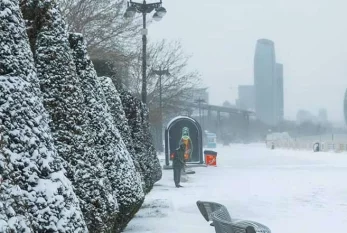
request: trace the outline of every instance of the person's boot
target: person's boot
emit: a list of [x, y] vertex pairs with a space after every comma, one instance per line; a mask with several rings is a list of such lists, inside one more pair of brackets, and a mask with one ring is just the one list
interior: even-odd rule
[[184, 187], [179, 184], [177, 187], [179, 187], [177, 188]]

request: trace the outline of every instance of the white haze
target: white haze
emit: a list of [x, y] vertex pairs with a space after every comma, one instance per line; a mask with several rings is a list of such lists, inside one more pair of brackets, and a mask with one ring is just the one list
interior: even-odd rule
[[149, 36], [151, 40], [159, 40], [163, 38], [181, 40], [188, 54], [193, 54], [189, 68], [200, 70], [204, 85], [209, 87], [211, 104], [222, 104], [224, 100], [234, 101], [237, 96], [237, 86], [241, 84], [253, 84], [253, 59], [256, 40], [260, 38], [268, 38], [275, 42], [277, 61], [284, 64], [284, 80], [285, 118], [294, 120], [298, 109], [306, 109], [317, 115], [319, 108], [327, 108], [329, 120], [342, 122], [343, 118], [343, 104], [344, 92], [347, 86], [347, 33], [345, 23], [347, 19], [346, 9], [347, 2], [342, 0], [214, 0], [163, 0], [163, 5], [168, 12], [161, 22], [153, 22], [149, 27]]

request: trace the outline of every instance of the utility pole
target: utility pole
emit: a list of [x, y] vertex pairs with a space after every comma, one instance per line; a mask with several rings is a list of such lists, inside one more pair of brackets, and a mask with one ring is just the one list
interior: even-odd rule
[[165, 75], [169, 76], [170, 74], [168, 69], [163, 70], [161, 69], [157, 70], [153, 70], [150, 72], [159, 76], [159, 104], [160, 124], [159, 128], [160, 134], [157, 135], [157, 137], [159, 141], [157, 148], [160, 152], [162, 152], [164, 151], [163, 144], [163, 115], [162, 96], [162, 76]]
[[205, 101], [205, 100], [200, 97], [194, 101], [197, 103], [198, 103], [199, 115], [199, 122], [203, 127], [202, 123], [201, 110], [201, 104], [206, 102]]
[[[144, 11], [142, 12], [143, 20], [142, 39], [142, 89], [141, 94], [142, 102], [145, 104], [147, 104], [147, 79], [146, 75], [147, 63], [147, 40], [147, 36], [146, 19], [146, 14], [148, 14]], [[145, 0], [144, 3], [145, 4], [146, 4]]]

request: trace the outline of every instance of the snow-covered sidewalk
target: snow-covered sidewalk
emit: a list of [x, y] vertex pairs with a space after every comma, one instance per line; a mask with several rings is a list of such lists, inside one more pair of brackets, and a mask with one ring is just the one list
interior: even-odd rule
[[344, 232], [347, 220], [347, 187], [345, 179], [347, 175], [347, 153], [317, 153], [302, 151], [276, 150], [268, 150], [262, 145], [233, 145], [229, 147], [218, 146], [217, 167], [195, 168], [196, 174], [189, 175], [189, 181], [181, 184], [185, 187], [178, 189], [174, 187], [172, 170], [164, 170], [162, 180], [156, 184], [152, 192], [148, 195], [142, 208], [124, 231], [130, 233], [175, 233], [186, 232], [213, 233], [214, 229], [208, 225], [201, 215], [196, 205], [196, 200], [208, 200], [222, 203], [227, 207], [233, 218], [245, 219], [257, 221], [269, 227], [273, 233], [313, 232], [317, 233], [336, 232]]

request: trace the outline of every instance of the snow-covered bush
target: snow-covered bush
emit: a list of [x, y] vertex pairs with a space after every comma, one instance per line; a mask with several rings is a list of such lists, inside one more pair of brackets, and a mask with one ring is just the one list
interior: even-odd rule
[[[141, 174], [144, 190], [147, 194], [150, 191], [156, 181], [160, 180], [162, 175], [159, 161], [156, 154], [156, 151], [152, 143], [149, 131], [149, 125], [147, 109], [142, 104], [139, 100], [132, 96], [129, 92], [121, 91], [123, 94], [123, 102], [122, 104], [121, 96], [110, 78], [106, 77], [99, 77], [108, 103], [113, 117], [124, 141], [127, 142], [127, 148], [136, 164], [137, 169]], [[127, 116], [126, 114], [125, 109], [127, 110]]]
[[144, 144], [145, 150], [147, 153], [147, 157], [149, 160], [150, 166], [152, 171], [151, 175], [151, 179], [153, 183], [153, 184], [161, 179], [162, 175], [161, 165], [157, 156], [157, 152], [153, 143], [152, 135], [150, 131], [150, 127], [149, 118], [148, 113], [149, 115], [148, 109], [141, 101], [141, 117], [142, 123], [143, 129], [142, 127], [143, 133], [143, 139], [142, 139]]
[[133, 141], [131, 135], [131, 131], [129, 126], [128, 121], [125, 115], [119, 93], [116, 88], [111, 78], [107, 77], [98, 77], [105, 95], [107, 102], [109, 106], [110, 112], [116, 125], [127, 148], [133, 159], [135, 167], [141, 178], [143, 190], [147, 190], [144, 180], [143, 174], [144, 172], [141, 167], [139, 159], [136, 155], [134, 148]]
[[[93, 147], [95, 150], [96, 155], [102, 155], [109, 180], [110, 180], [112, 188], [116, 193], [119, 206], [119, 216], [117, 220], [115, 228], [117, 232], [122, 230], [141, 206], [144, 199], [144, 194], [142, 189], [140, 177], [136, 171], [133, 161], [123, 141], [112, 116], [99, 80], [97, 76], [92, 63], [87, 53], [86, 45], [85, 45], [81, 34], [70, 34], [69, 38], [70, 44], [72, 50], [77, 72], [80, 77], [86, 106], [85, 116], [87, 119], [88, 125], [87, 129], [89, 138], [94, 140]], [[121, 126], [124, 122], [119, 122]]]
[[[138, 135], [134, 124], [129, 126], [118, 95], [115, 103], [110, 107], [103, 88], [90, 60], [81, 35], [73, 34], [68, 38], [65, 26], [55, 0], [20, 0], [21, 9], [27, 24], [26, 28], [20, 12], [18, 0], [2, 0], [0, 4], [0, 27], [0, 131], [3, 137], [0, 143], [0, 232], [87, 232], [87, 226], [90, 232], [120, 232], [131, 219], [140, 207], [144, 198], [144, 189], [147, 193], [161, 176], [161, 170], [151, 141], [145, 109], [140, 102], [136, 102], [136, 119], [140, 127]], [[142, 188], [140, 173], [145, 181]], [[120, 111], [114, 109], [118, 105]]]
[[64, 176], [63, 161], [56, 152], [48, 124], [48, 116], [42, 104], [42, 97], [38, 87], [38, 83], [24, 23], [19, 8], [18, 0], [2, 0], [0, 4], [0, 123], [0, 133], [2, 138], [0, 146], [0, 172], [1, 176], [0, 191], [0, 232], [72, 232], [87, 232], [78, 201], [73, 191], [70, 181]]
[[161, 179], [162, 173], [161, 167], [153, 143], [150, 133], [147, 110], [143, 105], [140, 100], [133, 96], [127, 91], [123, 90], [120, 90], [120, 97], [122, 102], [123, 108], [127, 118], [131, 133], [136, 160], [139, 162], [141, 169], [142, 175], [146, 184], [146, 190], [147, 194], [152, 188], [155, 182]]
[[35, 30], [30, 33], [31, 39], [34, 44], [35, 62], [41, 89], [43, 94], [43, 102], [45, 107], [49, 113], [52, 120], [50, 124], [53, 136], [54, 142], [60, 156], [64, 158], [68, 163], [66, 170], [70, 171], [68, 177], [73, 183], [75, 192], [79, 199], [86, 223], [90, 232], [104, 232], [112, 228], [115, 220], [118, 214], [118, 210], [116, 193], [111, 186], [111, 182], [108, 178], [108, 171], [104, 168], [103, 154], [98, 154], [99, 151], [94, 147], [96, 139], [90, 136], [89, 126], [87, 107], [82, 90], [81, 80], [77, 74], [75, 65], [71, 51], [67, 33], [61, 15], [53, 1], [45, 0], [32, 0], [21, 6], [24, 13], [24, 15], [31, 25], [36, 25]]

